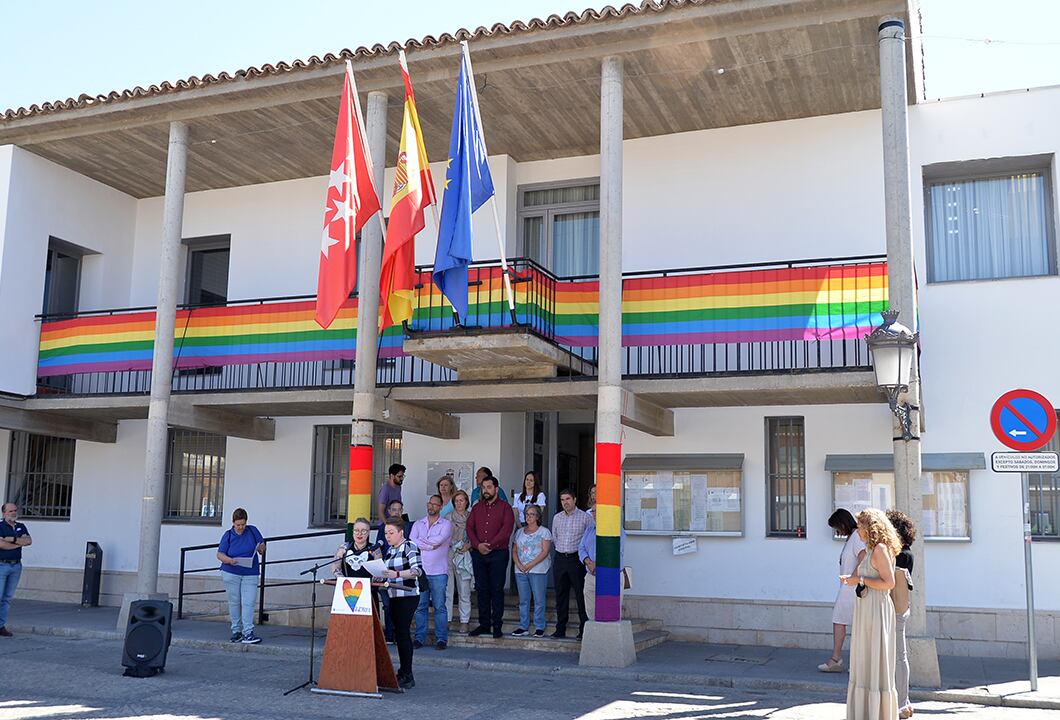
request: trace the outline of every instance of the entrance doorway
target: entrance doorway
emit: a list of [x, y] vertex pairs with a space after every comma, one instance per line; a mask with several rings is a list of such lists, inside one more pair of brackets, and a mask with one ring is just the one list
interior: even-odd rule
[[557, 469], [556, 473], [557, 483], [555, 504], [558, 510], [559, 504], [558, 492], [568, 487], [577, 493], [578, 506], [585, 510], [588, 506], [589, 491], [594, 482], [594, 459], [595, 423], [558, 423], [557, 442]]

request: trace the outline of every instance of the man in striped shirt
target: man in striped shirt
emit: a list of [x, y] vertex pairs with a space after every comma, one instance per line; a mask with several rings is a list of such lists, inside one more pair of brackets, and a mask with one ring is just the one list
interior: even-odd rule
[[553, 520], [551, 530], [555, 547], [554, 582], [556, 593], [557, 623], [553, 638], [566, 638], [566, 629], [568, 622], [570, 593], [573, 588], [578, 609], [580, 624], [578, 638], [581, 640], [587, 618], [584, 596], [584, 581], [586, 570], [579, 558], [578, 550], [584, 535], [589, 527], [595, 525], [592, 516], [577, 507], [574, 492], [566, 488], [559, 495], [562, 511], [556, 514]]

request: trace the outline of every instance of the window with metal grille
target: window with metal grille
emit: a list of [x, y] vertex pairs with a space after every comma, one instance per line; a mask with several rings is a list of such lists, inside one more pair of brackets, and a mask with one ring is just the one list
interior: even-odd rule
[[[1060, 473], [1046, 473], [1044, 474], [1028, 474], [1030, 509], [1030, 520], [1032, 536], [1044, 539], [1060, 539], [1060, 478]], [[1060, 452], [1060, 436], [1054, 434], [1048, 445], [1041, 449], [1045, 451]]]
[[[310, 525], [320, 527], [344, 527], [347, 521], [349, 448], [351, 440], [351, 424], [314, 426], [311, 512]], [[376, 497], [381, 486], [387, 479], [390, 465], [401, 462], [402, 435], [400, 430], [376, 424], [373, 442], [373, 487], [372, 498]], [[373, 501], [372, 510], [376, 507]]]
[[769, 499], [769, 536], [788, 536], [802, 538], [806, 536], [804, 419], [800, 417], [766, 418], [767, 476]]
[[76, 440], [14, 431], [11, 435], [6, 501], [17, 503], [21, 517], [47, 519], [70, 519], [75, 448]]
[[169, 432], [166, 467], [166, 497], [165, 520], [180, 522], [198, 522], [220, 525], [222, 521], [226, 446], [227, 437], [208, 433], [174, 428], [170, 428]]

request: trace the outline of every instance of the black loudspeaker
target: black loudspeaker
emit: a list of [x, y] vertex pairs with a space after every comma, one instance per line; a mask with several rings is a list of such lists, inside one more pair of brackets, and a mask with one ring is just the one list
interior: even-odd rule
[[144, 600], [131, 602], [124, 642], [122, 664], [126, 669], [123, 675], [134, 677], [151, 677], [164, 670], [172, 633], [171, 629], [173, 606], [169, 601]]

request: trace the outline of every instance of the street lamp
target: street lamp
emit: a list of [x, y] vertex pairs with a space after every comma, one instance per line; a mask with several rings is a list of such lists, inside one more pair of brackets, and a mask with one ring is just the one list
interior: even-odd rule
[[908, 441], [913, 439], [911, 428], [911, 406], [905, 402], [899, 403], [899, 397], [901, 393], [908, 391], [913, 368], [913, 361], [917, 346], [918, 336], [902, 324], [896, 322], [899, 314], [898, 309], [890, 309], [883, 312], [884, 323], [866, 337], [866, 343], [871, 354], [877, 386], [887, 395], [890, 408], [902, 426], [903, 440]]

